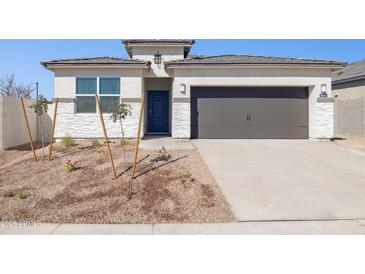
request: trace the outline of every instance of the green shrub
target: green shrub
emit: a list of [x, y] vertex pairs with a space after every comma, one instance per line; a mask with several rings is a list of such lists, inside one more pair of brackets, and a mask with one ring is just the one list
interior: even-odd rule
[[68, 172], [73, 172], [77, 170], [78, 168], [77, 166], [78, 162], [76, 161], [68, 160], [66, 163], [66, 167]]
[[19, 198], [22, 199], [26, 199], [28, 196], [29, 195], [23, 192], [19, 192], [21, 193], [18, 193]]
[[97, 148], [98, 148], [102, 145], [101, 144], [98, 139], [92, 139], [91, 142], [92, 147]]
[[128, 140], [127, 140], [123, 138], [121, 139], [120, 140], [120, 145], [123, 146], [128, 145], [129, 144]]
[[62, 138], [61, 142], [65, 147], [69, 147], [75, 145], [75, 140], [68, 134], [67, 134]]
[[15, 192], [11, 191], [7, 191], [3, 193], [2, 196], [5, 197], [13, 197], [17, 194]]

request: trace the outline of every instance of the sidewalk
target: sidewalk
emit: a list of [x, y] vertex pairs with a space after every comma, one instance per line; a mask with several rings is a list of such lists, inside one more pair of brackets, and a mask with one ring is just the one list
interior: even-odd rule
[[193, 224], [41, 224], [34, 226], [22, 227], [16, 226], [10, 227], [0, 226], [0, 234], [5, 235], [293, 235], [298, 234], [311, 235], [365, 235], [365, 220], [321, 220], [317, 221], [267, 221], [247, 222], [227, 223]]

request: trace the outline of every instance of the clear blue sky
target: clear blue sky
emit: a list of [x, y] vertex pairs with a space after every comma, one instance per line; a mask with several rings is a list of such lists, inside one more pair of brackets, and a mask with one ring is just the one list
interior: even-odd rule
[[[128, 57], [121, 43], [121, 40], [0, 40], [0, 77], [6, 74], [14, 74], [18, 82], [25, 84], [39, 82], [40, 92], [48, 98], [53, 98], [53, 73], [45, 69], [40, 65], [40, 61], [45, 60], [63, 58], [85, 57], [110, 55], [113, 56]], [[198, 39], [190, 52], [193, 54], [206, 54], [210, 55], [231, 53], [244, 54], [296, 57], [327, 59], [345, 61], [350, 63], [358, 60], [365, 59], [365, 40], [222, 40], [200, 40]]]

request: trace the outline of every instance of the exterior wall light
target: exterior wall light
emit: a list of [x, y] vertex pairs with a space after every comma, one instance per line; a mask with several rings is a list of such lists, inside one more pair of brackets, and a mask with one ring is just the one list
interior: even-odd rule
[[158, 51], [154, 56], [154, 63], [160, 65], [162, 60], [161, 55]]
[[327, 85], [326, 84], [322, 84], [321, 87], [320, 97], [327, 97]]
[[186, 85], [184, 84], [180, 84], [180, 91], [182, 94], [186, 94]]

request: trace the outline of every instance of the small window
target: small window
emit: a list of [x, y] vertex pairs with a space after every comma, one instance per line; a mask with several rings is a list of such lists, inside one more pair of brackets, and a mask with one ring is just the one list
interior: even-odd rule
[[77, 96], [76, 99], [76, 103], [77, 113], [96, 113], [96, 100], [94, 96]]
[[99, 93], [102, 94], [120, 94], [120, 78], [100, 78], [99, 81]]
[[77, 78], [76, 81], [76, 94], [96, 94], [97, 92], [97, 79], [95, 78], [91, 78], [83, 77], [81, 78]]
[[110, 113], [112, 108], [119, 103], [119, 97], [115, 96], [101, 96], [100, 99], [100, 101], [102, 108], [103, 113]]

